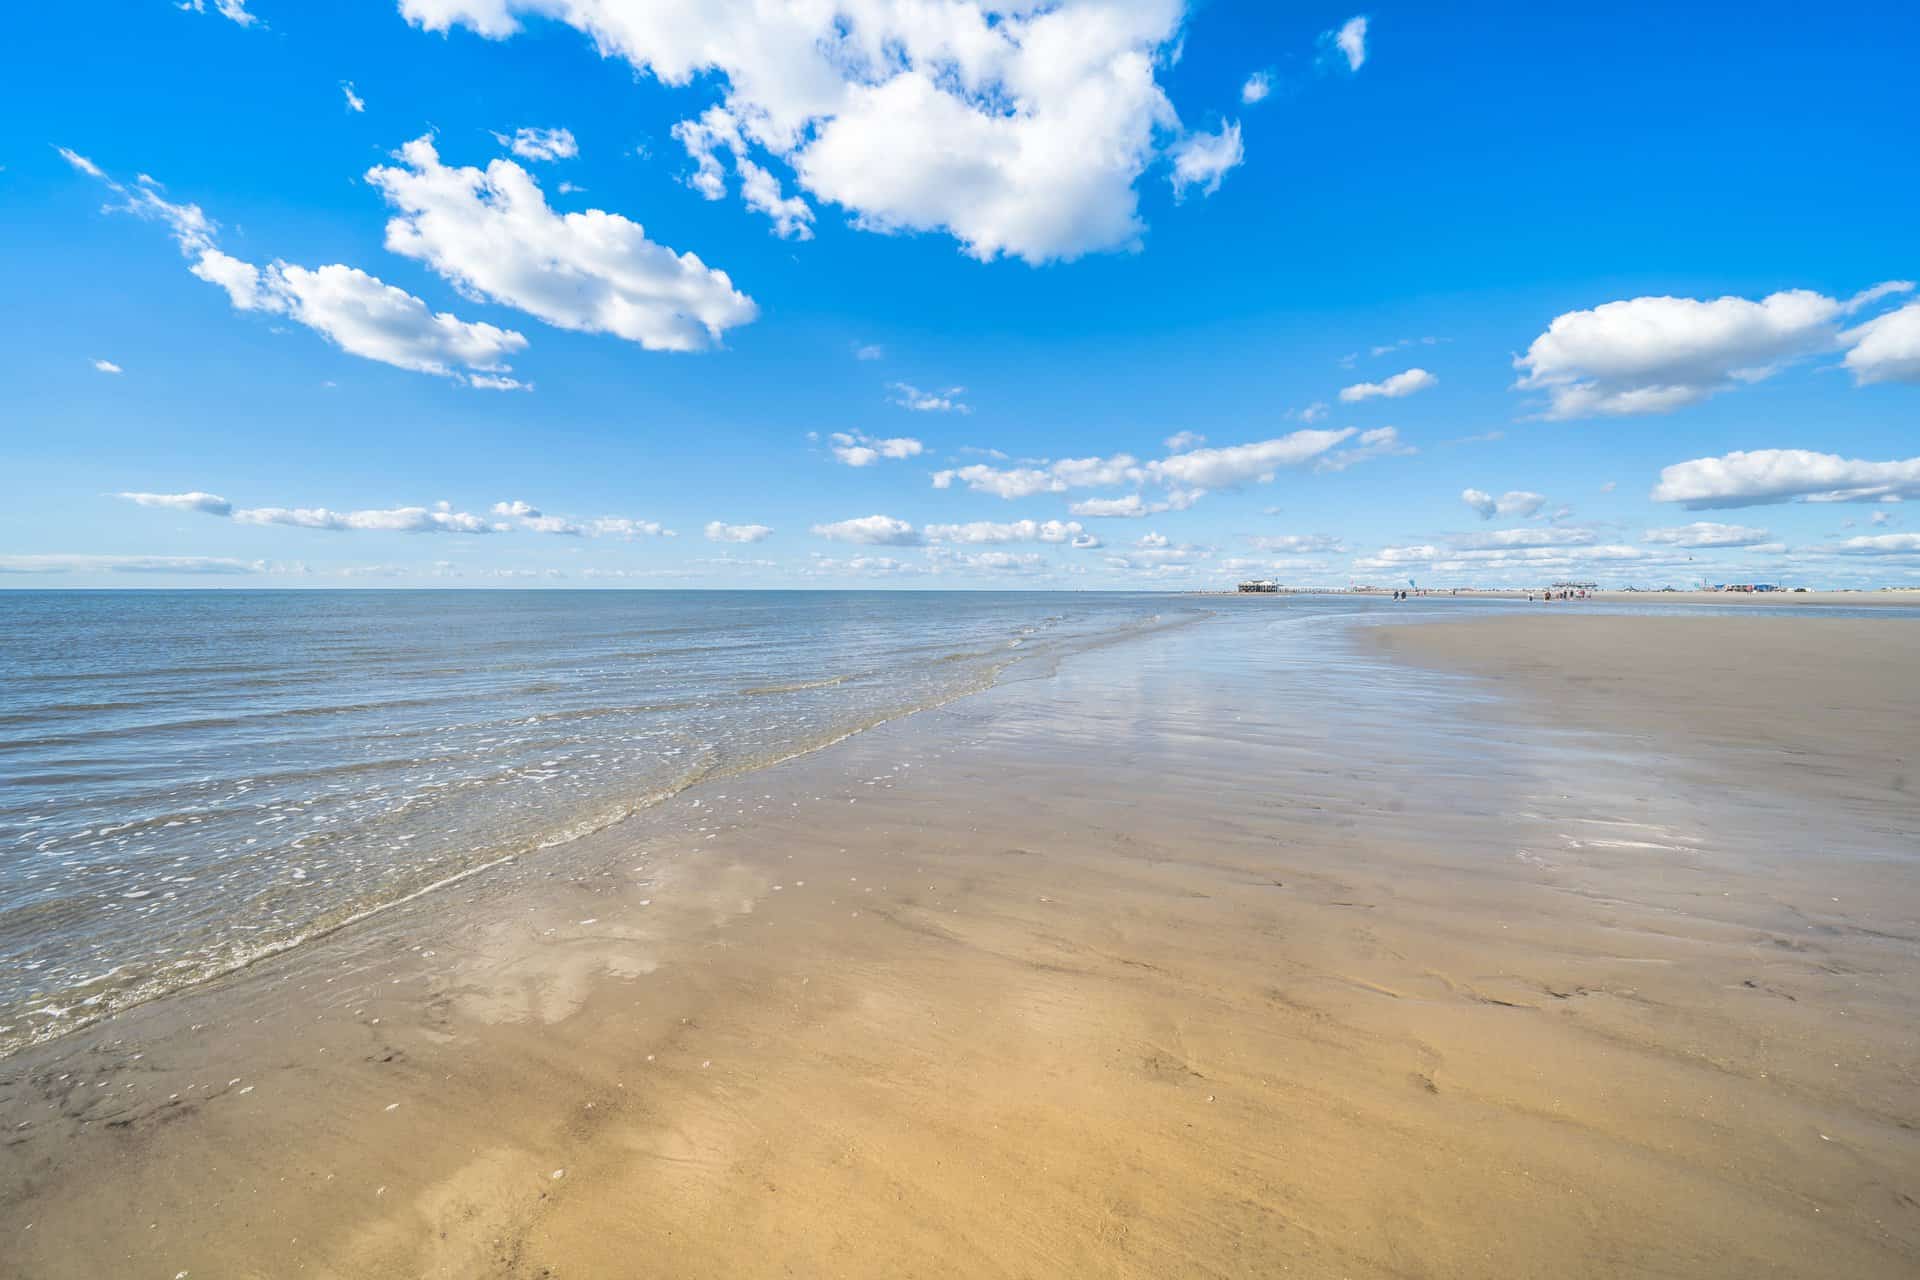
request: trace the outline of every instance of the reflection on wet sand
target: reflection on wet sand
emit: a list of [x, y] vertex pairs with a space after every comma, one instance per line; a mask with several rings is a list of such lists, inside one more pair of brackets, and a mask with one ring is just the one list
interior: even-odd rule
[[[1920, 1087], [1914, 1080], [1917, 810], [1903, 787], [1781, 792], [1780, 768], [1820, 776], [1848, 743], [1910, 754], [1916, 648], [1879, 630], [1821, 636], [1858, 679], [1907, 692], [1847, 705], [1844, 731], [1715, 736], [1725, 691], [1710, 681], [1615, 687], [1609, 712], [1491, 684], [1447, 645], [1395, 630], [1390, 661], [1371, 631], [1248, 614], [1110, 650], [670, 804], [550, 857], [527, 858], [221, 984], [147, 1007], [4, 1064], [3, 1266], [17, 1275], [1348, 1275], [1911, 1275], [1920, 1258]], [[1777, 676], [1809, 639], [1777, 632], [1747, 655], [1743, 672], [1790, 726], [1838, 695]], [[1473, 637], [1476, 662], [1516, 644], [1540, 680], [1583, 641], [1512, 630]], [[1640, 620], [1622, 620], [1605, 646], [1669, 653]], [[1714, 626], [1804, 628], [1802, 620], [1741, 618]]]

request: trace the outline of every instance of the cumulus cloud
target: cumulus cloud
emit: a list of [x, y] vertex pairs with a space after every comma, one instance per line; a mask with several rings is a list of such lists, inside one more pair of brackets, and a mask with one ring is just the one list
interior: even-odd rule
[[893, 557], [861, 555], [840, 559], [813, 553], [810, 557], [808, 568], [801, 571], [808, 576], [818, 576], [850, 574], [859, 576], [886, 577], [919, 575], [929, 572], [925, 565], [899, 560]]
[[455, 510], [443, 502], [431, 507], [405, 507], [340, 512], [321, 507], [311, 508], [261, 507], [236, 509], [230, 514], [235, 522], [255, 525], [280, 525], [330, 531], [355, 531], [424, 533], [489, 534], [497, 528], [483, 517]]
[[[1776, 292], [1757, 301], [1729, 296], [1708, 300], [1662, 296], [1638, 297], [1561, 315], [1514, 361], [1521, 374], [1515, 388], [1546, 395], [1544, 416], [1552, 419], [1661, 413], [1696, 403], [1733, 386], [1764, 380], [1792, 361], [1841, 344], [1840, 320], [1887, 295], [1911, 290], [1911, 283], [1897, 281], [1877, 286], [1846, 302], [1805, 289]], [[1852, 331], [1854, 342], [1864, 342], [1877, 320]], [[1857, 379], [1876, 363], [1871, 353], [1855, 369]]]
[[1259, 550], [1299, 555], [1308, 555], [1344, 551], [1345, 547], [1340, 538], [1328, 535], [1251, 535], [1245, 540], [1252, 546]]
[[928, 524], [923, 532], [927, 541], [939, 543], [996, 544], [1027, 542], [1070, 545], [1077, 547], [1098, 546], [1098, 540], [1086, 541], [1090, 536], [1080, 523], [1054, 520], [1039, 522], [1029, 519], [1006, 523], [981, 521], [959, 524]]
[[1272, 439], [1242, 445], [1214, 448], [1198, 448], [1147, 464], [1147, 475], [1165, 484], [1208, 490], [1235, 488], [1247, 483], [1268, 483], [1280, 468], [1304, 464], [1323, 455], [1356, 433], [1350, 429], [1303, 429]]
[[1693, 548], [1712, 548], [1757, 547], [1768, 542], [1771, 536], [1768, 530], [1754, 527], [1702, 521], [1682, 526], [1650, 529], [1643, 534], [1643, 542]]
[[1845, 366], [1853, 375], [1858, 385], [1889, 381], [1920, 382], [1920, 303], [1914, 303], [1884, 314], [1842, 334], [1841, 341], [1851, 347], [1844, 359]]
[[[247, 0], [213, 0], [214, 9], [220, 15], [242, 27], [250, 27], [260, 23], [259, 18], [246, 9]], [[207, 0], [176, 0], [176, 8], [186, 12], [203, 13], [207, 11]]]
[[341, 81], [340, 85], [347, 108], [354, 113], [364, 113], [366, 106], [364, 99], [358, 94], [352, 81]]
[[1526, 518], [1536, 513], [1546, 502], [1545, 496], [1528, 491], [1509, 491], [1497, 497], [1484, 491], [1470, 488], [1462, 491], [1461, 499], [1484, 519], [1491, 519], [1496, 516]]
[[92, 367], [98, 372], [115, 375], [123, 373], [122, 367], [112, 361], [101, 358], [97, 358], [91, 361]]
[[230, 515], [233, 510], [232, 504], [222, 497], [210, 493], [195, 491], [185, 493], [169, 494], [138, 492], [120, 492], [116, 496], [142, 506], [175, 510], [197, 512], [222, 517]]
[[770, 527], [758, 524], [730, 524], [719, 521], [711, 521], [705, 527], [705, 537], [710, 541], [724, 543], [757, 543], [766, 539], [773, 531]]
[[1272, 93], [1273, 81], [1271, 74], [1263, 71], [1250, 74], [1242, 86], [1240, 95], [1243, 104], [1252, 105], [1265, 100]]
[[593, 519], [585, 525], [586, 533], [596, 537], [613, 537], [628, 540], [645, 537], [677, 537], [676, 531], [664, 527], [659, 521], [608, 516]]
[[1195, 132], [1187, 135], [1174, 145], [1171, 151], [1172, 167], [1170, 178], [1176, 200], [1183, 199], [1189, 190], [1197, 187], [1203, 195], [1215, 194], [1228, 171], [1244, 162], [1244, 150], [1239, 122], [1223, 122], [1218, 133]]
[[1346, 60], [1350, 71], [1358, 71], [1364, 63], [1367, 56], [1366, 41], [1369, 23], [1365, 16], [1356, 16], [1346, 21], [1332, 36], [1333, 43]]
[[1845, 555], [1907, 555], [1920, 554], [1920, 534], [1906, 533], [1894, 533], [1853, 537], [1825, 548], [1830, 551]]
[[506, 358], [526, 347], [524, 335], [485, 323], [463, 321], [448, 313], [433, 313], [422, 300], [355, 268], [337, 264], [311, 269], [277, 261], [263, 268], [220, 251], [215, 240], [216, 226], [198, 205], [167, 200], [158, 184], [143, 174], [131, 187], [109, 178], [84, 157], [63, 150], [70, 165], [102, 181], [125, 202], [111, 208], [166, 225], [195, 276], [224, 289], [235, 309], [283, 316], [314, 330], [347, 352], [404, 369], [442, 376], [489, 388], [521, 385], [508, 377]]
[[678, 122], [671, 131], [697, 165], [687, 183], [709, 200], [722, 200], [728, 191], [720, 157], [723, 150], [730, 158], [739, 181], [742, 197], [749, 207], [770, 217], [776, 234], [784, 239], [811, 240], [814, 212], [802, 197], [786, 195], [777, 177], [750, 158], [751, 144], [733, 113], [721, 106], [711, 107], [698, 118]]
[[[933, 487], [945, 489], [959, 483], [975, 491], [1012, 499], [1079, 488], [1158, 485], [1167, 490], [1161, 500], [1150, 500], [1140, 494], [1074, 501], [1071, 514], [1096, 517], [1131, 517], [1187, 508], [1209, 491], [1269, 482], [1280, 468], [1310, 463], [1357, 434], [1353, 428], [1334, 430], [1304, 429], [1273, 439], [1226, 447], [1195, 447], [1147, 462], [1128, 454], [1052, 460], [1011, 467], [977, 464], [934, 472]], [[1365, 446], [1373, 452], [1398, 443], [1390, 432]]]
[[[1008, 255], [1038, 262], [1133, 246], [1143, 233], [1135, 186], [1165, 137], [1177, 137], [1177, 116], [1155, 77], [1178, 36], [1186, 6], [1178, 0], [1143, 0], [1122, 4], [1007, 5], [993, 0], [959, 0], [935, 6], [884, 0], [846, 0], [830, 5], [768, 5], [752, 0], [399, 0], [404, 17], [431, 32], [461, 26], [498, 40], [518, 33], [523, 17], [550, 17], [587, 34], [603, 55], [621, 57], [665, 86], [718, 85], [721, 108], [742, 137], [742, 153], [784, 163], [807, 194], [847, 208], [856, 226], [881, 232], [945, 231], [982, 260]], [[711, 120], [701, 115], [680, 135], [697, 165]]]
[[876, 438], [855, 432], [851, 433], [834, 433], [830, 438], [830, 451], [839, 462], [852, 467], [866, 467], [884, 459], [898, 460], [918, 456], [925, 450], [921, 440], [907, 437]]
[[1663, 469], [1651, 496], [1655, 501], [1680, 503], [1691, 509], [1728, 508], [1799, 501], [1818, 502], [1896, 501], [1920, 496], [1920, 457], [1880, 462], [1844, 458], [1838, 455], [1791, 448], [1736, 452], [1674, 464]]
[[495, 159], [484, 169], [443, 166], [430, 137], [422, 137], [402, 147], [398, 166], [375, 166], [365, 177], [399, 213], [386, 225], [387, 248], [426, 264], [466, 294], [515, 307], [562, 329], [613, 334], [652, 350], [691, 351], [713, 346], [727, 329], [754, 320], [758, 308], [734, 287], [725, 272], [708, 267], [693, 253], [677, 253], [648, 239], [641, 224], [601, 209], [556, 215], [527, 171], [508, 159]]
[[1599, 540], [1592, 532], [1584, 529], [1546, 527], [1523, 527], [1511, 529], [1460, 535], [1449, 540], [1452, 548], [1459, 550], [1478, 550], [1551, 547], [1591, 546]]
[[890, 385], [895, 394], [893, 403], [909, 410], [921, 412], [956, 412], [967, 415], [972, 409], [957, 398], [965, 392], [965, 387], [955, 386], [942, 391], [923, 391], [905, 382], [896, 382]]
[[1184, 430], [1166, 438], [1163, 442], [1167, 450], [1172, 453], [1177, 453], [1206, 444], [1206, 436], [1192, 431]]
[[924, 539], [911, 523], [884, 515], [877, 514], [869, 516], [813, 525], [810, 530], [814, 535], [838, 541], [871, 545], [902, 546], [920, 545]]
[[1415, 571], [1469, 576], [1478, 581], [1517, 581], [1537, 584], [1547, 577], [1575, 573], [1595, 573], [1608, 566], [1657, 564], [1654, 554], [1643, 548], [1614, 544], [1571, 547], [1462, 548], [1421, 545], [1384, 547], [1371, 555], [1358, 558], [1352, 563], [1355, 573], [1383, 572], [1400, 575]]
[[1340, 401], [1350, 403], [1375, 398], [1401, 398], [1431, 387], [1439, 381], [1436, 376], [1421, 368], [1412, 368], [1375, 383], [1360, 383], [1343, 388], [1339, 393]]
[[931, 565], [936, 572], [952, 569], [1000, 574], [1028, 574], [1038, 572], [1051, 567], [1046, 557], [1038, 552], [974, 551], [961, 551], [946, 547], [932, 547], [927, 553]]
[[522, 127], [515, 130], [512, 135], [496, 132], [492, 135], [500, 145], [505, 146], [515, 155], [532, 162], [552, 162], [576, 157], [579, 151], [576, 139], [567, 128], [553, 128]]

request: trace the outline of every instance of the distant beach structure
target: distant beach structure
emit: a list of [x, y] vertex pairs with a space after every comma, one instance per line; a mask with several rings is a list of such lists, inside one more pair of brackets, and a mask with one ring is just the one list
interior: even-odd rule
[[1238, 591], [1242, 593], [1277, 593], [1280, 585], [1274, 580], [1247, 580], [1238, 583]]

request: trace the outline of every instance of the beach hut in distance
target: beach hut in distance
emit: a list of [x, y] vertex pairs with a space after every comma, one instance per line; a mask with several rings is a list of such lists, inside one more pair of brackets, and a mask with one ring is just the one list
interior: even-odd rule
[[1276, 593], [1279, 589], [1279, 584], [1272, 580], [1247, 580], [1238, 583], [1238, 591], [1242, 593]]

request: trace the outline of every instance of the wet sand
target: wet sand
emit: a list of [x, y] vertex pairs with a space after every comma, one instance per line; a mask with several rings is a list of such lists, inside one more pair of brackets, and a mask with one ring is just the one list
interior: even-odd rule
[[590, 840], [474, 878], [296, 952], [0, 1063], [0, 1273], [25, 1276], [1241, 1276], [1911, 1276], [1920, 1265], [1920, 812], [1904, 771], [1914, 756], [1920, 623], [1899, 619], [1505, 617], [1356, 631], [1283, 613], [1231, 618], [1068, 660], [1053, 677], [1013, 683], [762, 773], [694, 791]]

